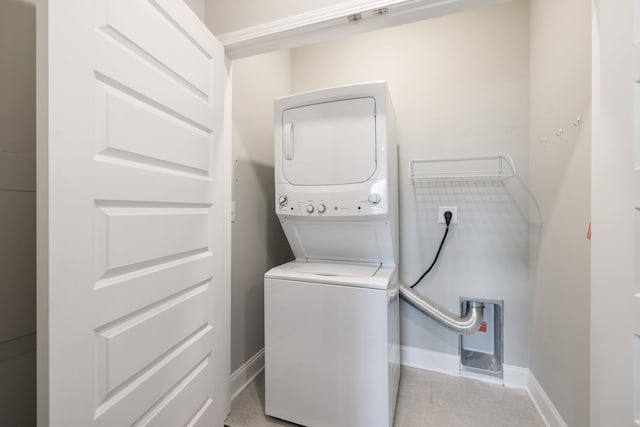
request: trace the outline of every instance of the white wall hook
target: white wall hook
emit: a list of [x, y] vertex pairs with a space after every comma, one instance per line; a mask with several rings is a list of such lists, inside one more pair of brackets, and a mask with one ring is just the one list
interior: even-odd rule
[[574, 127], [579, 128], [581, 126], [582, 122], [582, 117], [580, 116], [578, 116], [576, 120], [572, 123]]

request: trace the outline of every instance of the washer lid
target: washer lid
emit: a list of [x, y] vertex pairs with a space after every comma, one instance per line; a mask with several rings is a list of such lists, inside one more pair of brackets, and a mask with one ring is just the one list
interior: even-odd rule
[[325, 276], [360, 277], [373, 277], [380, 268], [380, 264], [329, 263], [325, 262], [296, 262], [286, 265], [289, 271], [297, 273], [304, 273]]
[[389, 290], [397, 287], [397, 274], [394, 266], [381, 266], [377, 264], [332, 262], [296, 260], [273, 268], [265, 274], [265, 280], [283, 280], [331, 285], [337, 285], [384, 290]]
[[282, 160], [283, 175], [290, 184], [307, 186], [351, 184], [366, 182], [376, 171], [377, 166], [376, 149], [376, 131], [375, 100], [371, 97], [346, 99], [292, 108], [283, 111], [281, 119], [282, 133]]

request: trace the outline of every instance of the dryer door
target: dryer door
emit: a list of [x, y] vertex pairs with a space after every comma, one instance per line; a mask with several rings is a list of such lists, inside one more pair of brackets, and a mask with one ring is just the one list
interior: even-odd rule
[[376, 171], [375, 99], [371, 97], [363, 97], [309, 105], [285, 110], [282, 115], [282, 157], [284, 178], [293, 185], [334, 185], [366, 182]]

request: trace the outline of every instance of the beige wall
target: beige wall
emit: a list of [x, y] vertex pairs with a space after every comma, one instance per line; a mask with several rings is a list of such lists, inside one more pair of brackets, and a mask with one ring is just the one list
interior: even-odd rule
[[206, 18], [206, 0], [184, 0], [185, 2], [202, 21], [205, 22]]
[[303, 13], [342, 3], [348, 2], [350, 0], [271, 0], [267, 1], [241, 0], [224, 1], [218, 0], [207, 0], [207, 23], [214, 34], [221, 34], [234, 31]]
[[[589, 363], [590, 245], [586, 237], [590, 216], [590, 155], [591, 3], [579, 0], [530, 0], [530, 73], [531, 79], [530, 112], [530, 152], [531, 188], [538, 201], [542, 218], [542, 226], [532, 228], [532, 277], [534, 296], [532, 355], [530, 368], [569, 426], [589, 426]], [[577, 129], [572, 123], [581, 115], [584, 123]], [[559, 129], [564, 129], [561, 136], [556, 135]]]
[[274, 181], [273, 176], [274, 148], [273, 98], [290, 94], [291, 86], [291, 60], [289, 50], [234, 61], [232, 66], [233, 98], [233, 199], [236, 203], [236, 220], [232, 225], [232, 270], [231, 369], [232, 373], [264, 347], [263, 275], [268, 269], [291, 259], [290, 250], [274, 212]]
[[[500, 187], [472, 186], [444, 190], [427, 195], [416, 191], [408, 177], [409, 160], [504, 153], [512, 155], [524, 183], [528, 175], [528, 6], [524, 0], [452, 15], [293, 50], [293, 92], [358, 82], [382, 79], [387, 80], [397, 116], [399, 149], [401, 278], [411, 284], [432, 261], [443, 232], [442, 226], [436, 223], [438, 206], [458, 205], [460, 222], [452, 231], [438, 265], [418, 289], [453, 311], [459, 312], [459, 296], [505, 300], [505, 356], [507, 364], [528, 366], [531, 301], [528, 277], [528, 230], [526, 198], [523, 206], [518, 207]], [[407, 305], [402, 305], [402, 345], [457, 354], [459, 337]], [[524, 189], [513, 184], [512, 194], [521, 200]], [[501, 190], [501, 195], [484, 193]]]
[[3, 0], [0, 4], [0, 87], [0, 401], [2, 405], [0, 412], [0, 425], [35, 426], [35, 154], [35, 1]]

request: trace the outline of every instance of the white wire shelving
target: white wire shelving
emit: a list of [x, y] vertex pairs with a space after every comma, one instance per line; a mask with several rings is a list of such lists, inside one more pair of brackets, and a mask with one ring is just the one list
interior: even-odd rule
[[513, 159], [507, 154], [453, 158], [442, 158], [410, 161], [410, 177], [417, 204], [421, 206], [443, 198], [448, 201], [465, 197], [475, 199], [491, 200], [492, 202], [507, 201], [515, 203], [522, 214], [533, 224], [542, 225], [542, 216], [536, 198], [527, 185], [517, 173]]
[[458, 182], [472, 182], [476, 181], [480, 182], [501, 181], [515, 177], [517, 175], [515, 166], [513, 160], [508, 154], [498, 155], [470, 157], [417, 160], [411, 160], [410, 165], [410, 177], [413, 182], [449, 182], [453, 183]]

